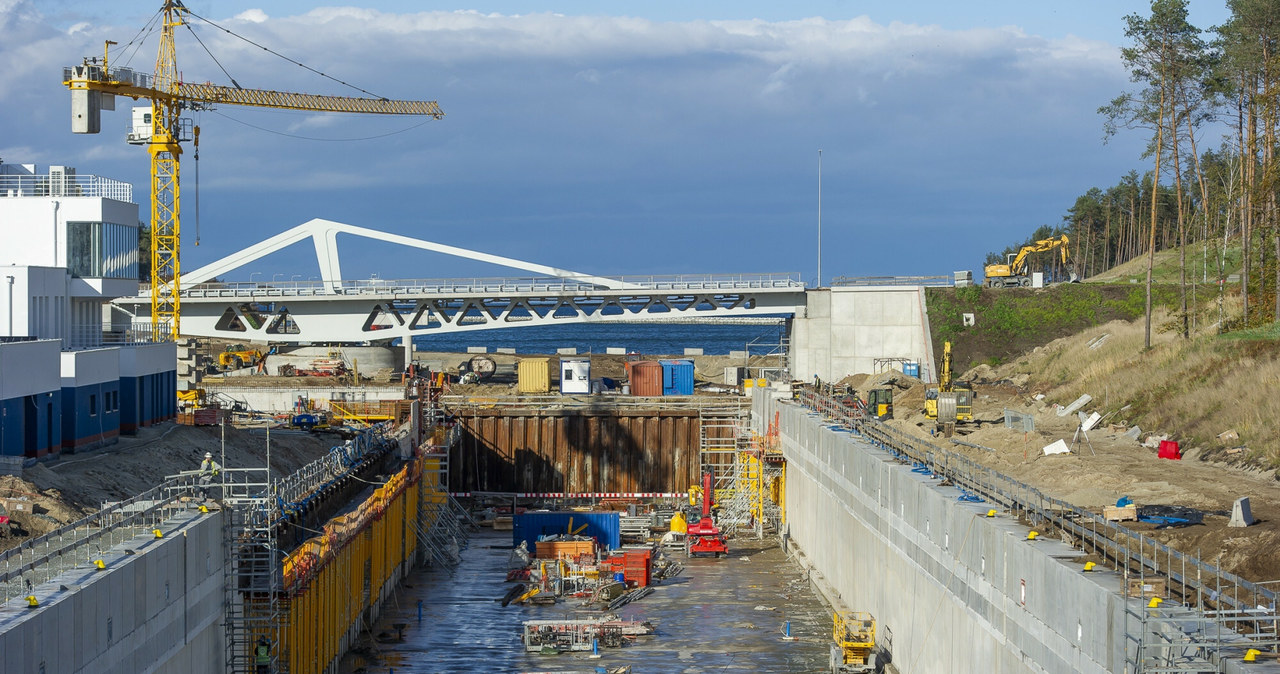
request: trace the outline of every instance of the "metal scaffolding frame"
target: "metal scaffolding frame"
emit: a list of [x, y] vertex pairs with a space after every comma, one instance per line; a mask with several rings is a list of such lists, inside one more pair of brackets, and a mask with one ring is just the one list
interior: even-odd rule
[[222, 499], [226, 512], [224, 535], [226, 555], [224, 567], [224, 592], [225, 668], [227, 672], [257, 672], [254, 649], [260, 638], [267, 638], [271, 657], [270, 672], [287, 674], [287, 659], [280, 657], [281, 634], [287, 617], [280, 604], [283, 553], [277, 545], [276, 526], [281, 512], [272, 496], [269, 467], [254, 468], [223, 469]]

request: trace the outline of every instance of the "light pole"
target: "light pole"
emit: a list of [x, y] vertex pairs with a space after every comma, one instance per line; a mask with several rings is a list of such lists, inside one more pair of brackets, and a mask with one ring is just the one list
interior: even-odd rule
[[253, 283], [253, 279], [255, 274], [261, 274], [261, 272], [255, 271], [256, 272], [251, 272], [249, 279], [249, 283]]
[[278, 277], [280, 277], [283, 275], [280, 273], [275, 273], [277, 274], [273, 274], [273, 277], [272, 282], [275, 283]]
[[817, 287], [822, 288], [822, 150], [818, 149], [818, 222], [817, 263]]
[[293, 282], [300, 278], [302, 276], [299, 274], [293, 274], [291, 277], [290, 281]]

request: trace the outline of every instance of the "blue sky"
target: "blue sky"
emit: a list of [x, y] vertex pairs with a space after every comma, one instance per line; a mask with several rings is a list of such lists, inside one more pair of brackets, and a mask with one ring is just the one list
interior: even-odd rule
[[[199, 246], [195, 244], [195, 169], [184, 161], [183, 268], [191, 269], [316, 216], [592, 273], [631, 274], [797, 272], [811, 282], [816, 275], [817, 151], [822, 148], [823, 277], [978, 271], [986, 253], [1026, 237], [1037, 225], [1058, 223], [1077, 195], [1145, 165], [1136, 132], [1103, 143], [1098, 107], [1131, 85], [1119, 61], [1124, 13], [1147, 11], [1146, 2], [657, 2], [498, 2], [459, 4], [384, 0], [335, 4], [302, 1], [188, 0], [193, 12], [329, 74], [385, 97], [437, 99], [448, 116], [439, 122], [232, 108], [200, 113]], [[0, 124], [0, 159], [17, 163], [60, 164], [132, 182], [142, 200], [147, 182], [146, 152], [123, 142], [129, 104], [104, 114], [102, 135], [74, 136], [69, 130], [69, 96], [58, 80], [62, 67], [99, 53], [104, 38], [121, 42], [112, 60], [150, 71], [156, 42], [123, 49], [161, 3], [153, 1], [0, 0]], [[197, 22], [193, 28], [218, 61], [242, 86], [350, 95], [354, 93]], [[408, 278], [505, 275], [514, 272], [386, 246], [340, 240], [346, 277]], [[315, 261], [302, 250], [273, 256], [242, 271], [242, 279], [315, 275]], [[178, 36], [179, 65], [186, 79], [229, 83], [218, 67], [185, 31]], [[1226, 20], [1225, 1], [1191, 2], [1191, 20], [1205, 28]]]

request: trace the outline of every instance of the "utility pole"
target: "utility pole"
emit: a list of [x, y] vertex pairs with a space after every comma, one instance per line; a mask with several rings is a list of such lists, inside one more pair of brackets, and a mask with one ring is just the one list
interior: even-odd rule
[[818, 149], [818, 234], [817, 257], [817, 288], [822, 288], [822, 150]]

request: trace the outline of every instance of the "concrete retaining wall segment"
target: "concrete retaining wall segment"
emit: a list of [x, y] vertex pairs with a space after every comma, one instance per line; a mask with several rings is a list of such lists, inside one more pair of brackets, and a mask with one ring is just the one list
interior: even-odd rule
[[833, 429], [795, 405], [757, 398], [757, 418], [771, 419], [775, 408], [781, 411], [781, 438], [787, 462], [786, 509], [790, 537], [849, 609], [869, 611], [880, 621], [882, 642], [888, 644], [894, 664], [902, 674], [987, 671], [1060, 674], [1123, 671], [1121, 578], [1114, 573], [1082, 574], [1078, 551], [1052, 540], [1026, 541], [1027, 529], [1005, 516], [985, 518], [989, 505], [958, 502], [959, 491], [893, 460], [890, 455], [844, 431]]
[[224, 659], [222, 616], [224, 557], [221, 513], [194, 513], [176, 518], [161, 527], [165, 537], [140, 536], [123, 543], [102, 556], [108, 568], [102, 572], [86, 564], [65, 573], [33, 591], [41, 603], [38, 609], [27, 609], [25, 600], [15, 599], [0, 607], [0, 670], [16, 674], [66, 672], [125, 674], [140, 672], [211, 674], [222, 672]]

